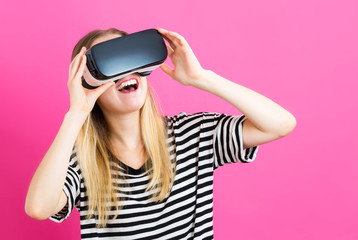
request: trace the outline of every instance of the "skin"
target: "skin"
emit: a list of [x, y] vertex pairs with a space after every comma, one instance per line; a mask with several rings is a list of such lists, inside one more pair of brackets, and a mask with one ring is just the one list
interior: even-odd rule
[[[81, 80], [86, 60], [85, 47], [72, 61], [69, 68], [69, 78], [68, 85], [70, 96], [70, 107], [54, 140], [35, 173], [30, 184], [25, 205], [25, 210], [28, 215], [37, 219], [45, 219], [60, 211], [67, 204], [67, 198], [62, 189], [66, 175], [68, 164], [76, 138], [84, 122], [97, 100], [110, 127], [110, 137], [111, 141], [121, 153], [120, 160], [132, 167], [137, 169], [142, 166], [146, 158], [142, 145], [139, 122], [139, 110], [144, 102], [147, 86], [147, 78], [135, 75], [125, 77], [128, 78], [137, 76], [140, 83], [140, 89], [134, 95], [119, 93], [113, 82], [109, 82], [93, 90], [89, 90], [82, 87]], [[185, 38], [177, 33], [160, 28], [156, 28], [167, 41], [168, 55], [174, 65], [174, 69], [163, 63], [160, 68], [173, 79], [186, 86], [192, 86], [211, 93], [223, 99], [234, 106], [248, 118], [243, 123], [243, 145], [244, 149], [270, 142], [288, 135], [296, 127], [296, 119], [292, 114], [268, 98], [250, 89], [222, 77], [210, 70], [203, 69]], [[110, 35], [97, 39], [95, 43], [103, 42], [119, 35]]]
[[166, 64], [161, 65], [161, 69], [174, 79], [184, 85], [192, 86], [211, 93], [223, 99], [237, 108], [242, 113], [248, 118], [243, 123], [243, 145], [244, 149], [273, 141], [288, 135], [296, 127], [296, 118], [289, 112], [268, 98], [256, 92], [241, 85], [224, 78], [212, 71], [203, 69], [198, 61], [189, 45], [184, 37], [175, 32], [169, 31], [162, 28], [156, 28], [169, 43], [168, 50], [169, 56], [176, 68], [172, 69]]
[[[141, 138], [140, 127], [140, 121], [139, 112], [145, 101], [148, 89], [147, 78], [136, 73], [135, 74], [131, 74], [119, 80], [117, 84], [111, 86], [98, 98], [97, 102], [103, 113], [110, 130], [110, 140], [115, 148], [115, 153], [120, 160], [126, 164], [136, 169], [140, 168], [144, 163], [148, 156], [144, 150], [144, 146]], [[121, 82], [131, 78], [136, 78], [138, 81], [138, 87], [136, 91], [129, 93], [123, 93], [117, 90], [117, 89]], [[91, 46], [121, 36], [119, 35], [110, 34], [96, 39]]]

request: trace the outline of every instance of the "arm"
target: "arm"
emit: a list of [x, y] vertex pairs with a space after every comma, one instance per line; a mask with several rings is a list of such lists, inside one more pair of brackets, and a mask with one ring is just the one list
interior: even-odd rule
[[77, 136], [85, 120], [92, 109], [98, 97], [110, 87], [114, 85], [114, 82], [109, 82], [93, 90], [88, 90], [83, 88], [81, 82], [81, 77], [83, 73], [86, 61], [85, 48], [82, 48], [81, 52], [73, 59], [70, 65], [68, 86], [70, 95], [70, 110], [65, 116], [62, 124], [56, 137], [38, 167], [31, 181], [26, 198], [25, 206], [25, 210], [28, 215], [39, 220], [47, 218], [60, 211], [67, 204], [67, 198], [63, 190], [66, 175], [70, 157]]
[[294, 129], [296, 122], [294, 116], [276, 103], [264, 96], [254, 91], [224, 78], [209, 70], [205, 72], [201, 78], [197, 81], [195, 81], [195, 87], [209, 92], [225, 100], [234, 106], [247, 117], [243, 124], [243, 142], [244, 148], [247, 148], [260, 145], [264, 143], [272, 141], [287, 135]]
[[84, 117], [77, 114], [69, 112], [65, 116], [62, 124], [58, 133], [37, 169], [31, 181], [26, 198], [25, 210], [28, 215], [34, 218], [41, 220], [46, 219], [61, 210], [67, 204], [67, 198], [62, 189], [64, 184], [70, 157], [75, 140], [84, 121]]
[[234, 106], [247, 117], [243, 125], [243, 144], [245, 149], [278, 139], [286, 135], [292, 131], [296, 125], [296, 121], [293, 115], [271, 100], [256, 92], [226, 79], [218, 75], [212, 71], [203, 69], [185, 39], [177, 33], [165, 30], [161, 28], [156, 28], [169, 43], [170, 46], [167, 45], [168, 54], [176, 68], [172, 69], [167, 65], [162, 63], [161, 69], [174, 79], [185, 85], [190, 85], [202, 90], [207, 91], [225, 100]]

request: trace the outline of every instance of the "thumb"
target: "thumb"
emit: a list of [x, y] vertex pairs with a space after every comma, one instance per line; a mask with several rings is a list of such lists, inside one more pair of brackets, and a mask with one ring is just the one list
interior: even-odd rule
[[108, 82], [102, 85], [96, 89], [95, 96], [97, 98], [112, 86], [115, 84], [113, 81], [109, 81], [111, 82]]
[[167, 74], [171, 77], [173, 76], [173, 72], [175, 71], [166, 64], [164, 62], [161, 66], [160, 64], [160, 68]]

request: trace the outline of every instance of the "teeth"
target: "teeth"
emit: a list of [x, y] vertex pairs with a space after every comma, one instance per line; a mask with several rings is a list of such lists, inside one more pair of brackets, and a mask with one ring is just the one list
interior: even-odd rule
[[134, 80], [130, 80], [123, 83], [119, 86], [117, 90], [120, 90], [129, 85], [136, 85], [137, 84], [136, 80], [132, 79]]

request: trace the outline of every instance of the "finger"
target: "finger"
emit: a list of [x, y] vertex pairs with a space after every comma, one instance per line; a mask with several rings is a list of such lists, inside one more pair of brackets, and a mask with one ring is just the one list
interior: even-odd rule
[[75, 61], [80, 55], [83, 50], [83, 46], [78, 54], [76, 54], [76, 55], [72, 60], [70, 64], [70, 65], [74, 65], [73, 64]]
[[168, 64], [162, 63], [164, 64], [160, 65], [160, 68], [167, 74], [171, 77], [173, 78], [173, 76], [174, 70], [167, 65]]
[[86, 60], [83, 60], [83, 58], [86, 59], [86, 57], [84, 54], [82, 57], [82, 60], [78, 69], [76, 73], [75, 71], [73, 78], [69, 78], [68, 85], [74, 85], [78, 86], [81, 85], [81, 76], [82, 76], [84, 72], [84, 68], [85, 66]]
[[177, 33], [172, 31], [169, 31], [168, 34], [168, 38], [169, 38], [175, 43], [180, 46], [184, 46], [182, 45], [186, 44], [186, 41], [184, 37]]
[[85, 46], [84, 48], [83, 46], [80, 51], [72, 60], [70, 64], [70, 66], [72, 66], [76, 60], [77, 59], [82, 55], [81, 53], [85, 54], [86, 50]]
[[82, 58], [80, 65], [76, 74], [74, 78], [73, 77], [73, 81], [76, 83], [74, 84], [81, 84], [81, 78], [83, 75], [85, 67], [87, 61], [86, 60], [86, 55], [83, 55]]
[[[165, 38], [170, 40], [175, 46], [175, 47], [180, 46], [181, 46], [186, 43], [186, 41], [183, 36], [182, 36], [175, 32], [170, 31], [163, 29], [160, 32], [164, 34]], [[161, 29], [160, 27], [159, 29]]]
[[167, 40], [167, 41], [170, 45], [172, 48], [173, 49], [175, 50], [176, 46], [174, 42], [169, 38], [168, 39], [167, 32], [169, 31], [159, 28], [157, 28], [158, 30], [161, 34], [164, 39]]
[[107, 90], [111, 87], [115, 85], [116, 84], [112, 81], [111, 81], [109, 82], [108, 82], [102, 85], [94, 90], [94, 95], [96, 99]]
[[168, 38], [164, 35], [163, 34], [163, 38], [168, 42], [172, 49], [175, 49], [176, 47], [177, 46], [173, 43], [175, 42], [173, 42]]
[[71, 68], [73, 72], [72, 73], [74, 76], [77, 71], [78, 66], [80, 63], [82, 59], [81, 59], [84, 54], [85, 56], [86, 48], [84, 47], [82, 47], [80, 52], [78, 53], [74, 59], [74, 61], [70, 64], [72, 64]]
[[171, 57], [171, 56], [174, 51], [170, 46], [166, 44], [167, 52], [168, 52], [168, 56]]
[[78, 69], [78, 65], [80, 64], [82, 56], [86, 53], [85, 52], [86, 48], [84, 47], [82, 47], [81, 51], [78, 53], [72, 61], [70, 65], [69, 73], [70, 79], [73, 79], [73, 77], [76, 73]]

